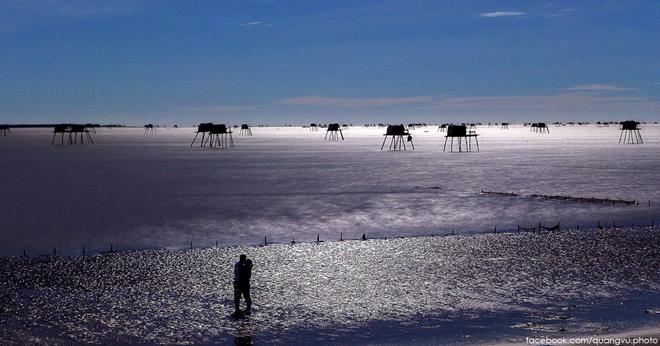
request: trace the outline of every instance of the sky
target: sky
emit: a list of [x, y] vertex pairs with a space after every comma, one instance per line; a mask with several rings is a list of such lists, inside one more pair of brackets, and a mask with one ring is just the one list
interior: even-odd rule
[[209, 1], [42, 1], [0, 0], [0, 123], [98, 122], [137, 125], [148, 123], [189, 125], [205, 121], [234, 123], [273, 124], [323, 122], [375, 123], [383, 122], [548, 121], [660, 120], [660, 1], [470, 1], [406, 0], [358, 1], [273, 0]]

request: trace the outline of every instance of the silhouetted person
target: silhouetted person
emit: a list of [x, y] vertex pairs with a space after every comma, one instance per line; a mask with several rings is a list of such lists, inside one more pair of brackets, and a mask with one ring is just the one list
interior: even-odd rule
[[240, 304], [241, 294], [244, 298], [246, 303], [246, 312], [248, 315], [251, 311], [250, 283], [249, 282], [251, 277], [252, 261], [247, 259], [246, 255], [241, 254], [238, 262], [235, 263], [234, 268], [234, 279], [233, 283], [234, 289], [235, 311], [236, 315], [240, 313]]
[[239, 285], [242, 293], [245, 299], [246, 304], [246, 308], [245, 313], [250, 315], [251, 311], [251, 306], [250, 283], [253, 264], [251, 259], [246, 259], [245, 263], [241, 269], [239, 280]]

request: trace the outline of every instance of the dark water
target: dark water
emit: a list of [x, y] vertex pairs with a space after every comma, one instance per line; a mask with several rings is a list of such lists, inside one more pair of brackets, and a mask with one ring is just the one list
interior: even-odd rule
[[[82, 257], [0, 258], [0, 337], [4, 343], [63, 344], [90, 343], [182, 344], [251, 342], [258, 343], [384, 343], [401, 344], [409, 342], [435, 344], [525, 340], [525, 336], [604, 333], [660, 324], [660, 317], [645, 310], [660, 308], [660, 231], [653, 229], [617, 229], [611, 230], [434, 237], [210, 249], [182, 251], [147, 251]], [[254, 314], [238, 321], [230, 317], [233, 310], [231, 268], [239, 253], [247, 253], [254, 261], [253, 286]]]

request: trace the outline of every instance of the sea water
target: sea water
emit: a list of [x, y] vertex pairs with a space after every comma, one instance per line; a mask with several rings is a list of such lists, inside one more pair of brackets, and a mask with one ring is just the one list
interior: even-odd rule
[[[560, 222], [562, 228], [622, 225], [649, 224], [660, 215], [660, 125], [643, 125], [644, 145], [619, 144], [619, 126], [550, 126], [550, 134], [537, 134], [519, 124], [508, 128], [478, 126], [479, 152], [461, 153], [443, 151], [445, 136], [435, 126], [411, 128], [415, 150], [395, 152], [381, 149], [385, 128], [355, 126], [343, 130], [344, 141], [324, 141], [325, 129], [314, 132], [302, 127], [252, 127], [253, 136], [238, 136], [238, 128], [233, 134], [235, 147], [218, 149], [191, 145], [195, 128], [159, 128], [156, 135], [145, 135], [142, 128], [98, 128], [93, 144], [75, 145], [51, 145], [52, 129], [13, 129], [9, 135], [0, 138], [0, 255], [70, 254], [91, 253], [113, 249], [142, 249], [175, 248], [227, 245], [301, 241], [359, 238], [364, 234], [371, 238], [435, 234], [504, 231], [523, 227], [553, 226]], [[638, 200], [638, 205], [549, 200], [525, 197], [532, 194]], [[479, 193], [483, 190], [519, 193], [517, 197], [489, 196]]]

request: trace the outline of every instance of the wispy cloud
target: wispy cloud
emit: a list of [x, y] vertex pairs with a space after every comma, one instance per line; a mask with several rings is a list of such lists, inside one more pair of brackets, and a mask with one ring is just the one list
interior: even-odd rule
[[265, 22], [261, 21], [252, 21], [250, 22], [249, 22], [238, 24], [238, 26], [245, 27], [261, 25], [265, 24]]
[[479, 16], [482, 17], [490, 18], [503, 17], [517, 17], [526, 15], [526, 13], [525, 12], [515, 11], [496, 11], [492, 12], [488, 12], [480, 13]]
[[202, 106], [194, 106], [176, 107], [175, 110], [180, 111], [190, 112], [217, 113], [224, 113], [239, 112], [256, 110], [257, 108], [256, 106], [242, 105], [234, 105], [230, 106], [226, 105], [206, 105]]
[[624, 88], [620, 87], [610, 84], [583, 84], [581, 85], [576, 85], [567, 89], [567, 90], [572, 91], [625, 91], [638, 90], [635, 88]]
[[552, 95], [510, 96], [462, 97], [453, 97], [441, 99], [433, 102], [432, 109], [447, 111], [465, 111], [510, 112], [523, 111], [532, 113], [543, 112], [569, 113], [575, 111], [594, 111], [598, 110], [617, 111], [627, 111], [660, 110], [660, 102], [641, 97], [631, 96], [615, 96], [598, 94], [561, 93]]
[[276, 104], [292, 105], [317, 106], [343, 108], [359, 108], [378, 107], [413, 104], [420, 103], [427, 103], [432, 101], [431, 96], [420, 96], [396, 98], [364, 98], [360, 99], [350, 98], [338, 98], [314, 96], [306, 96], [302, 97], [290, 98], [277, 101]]

